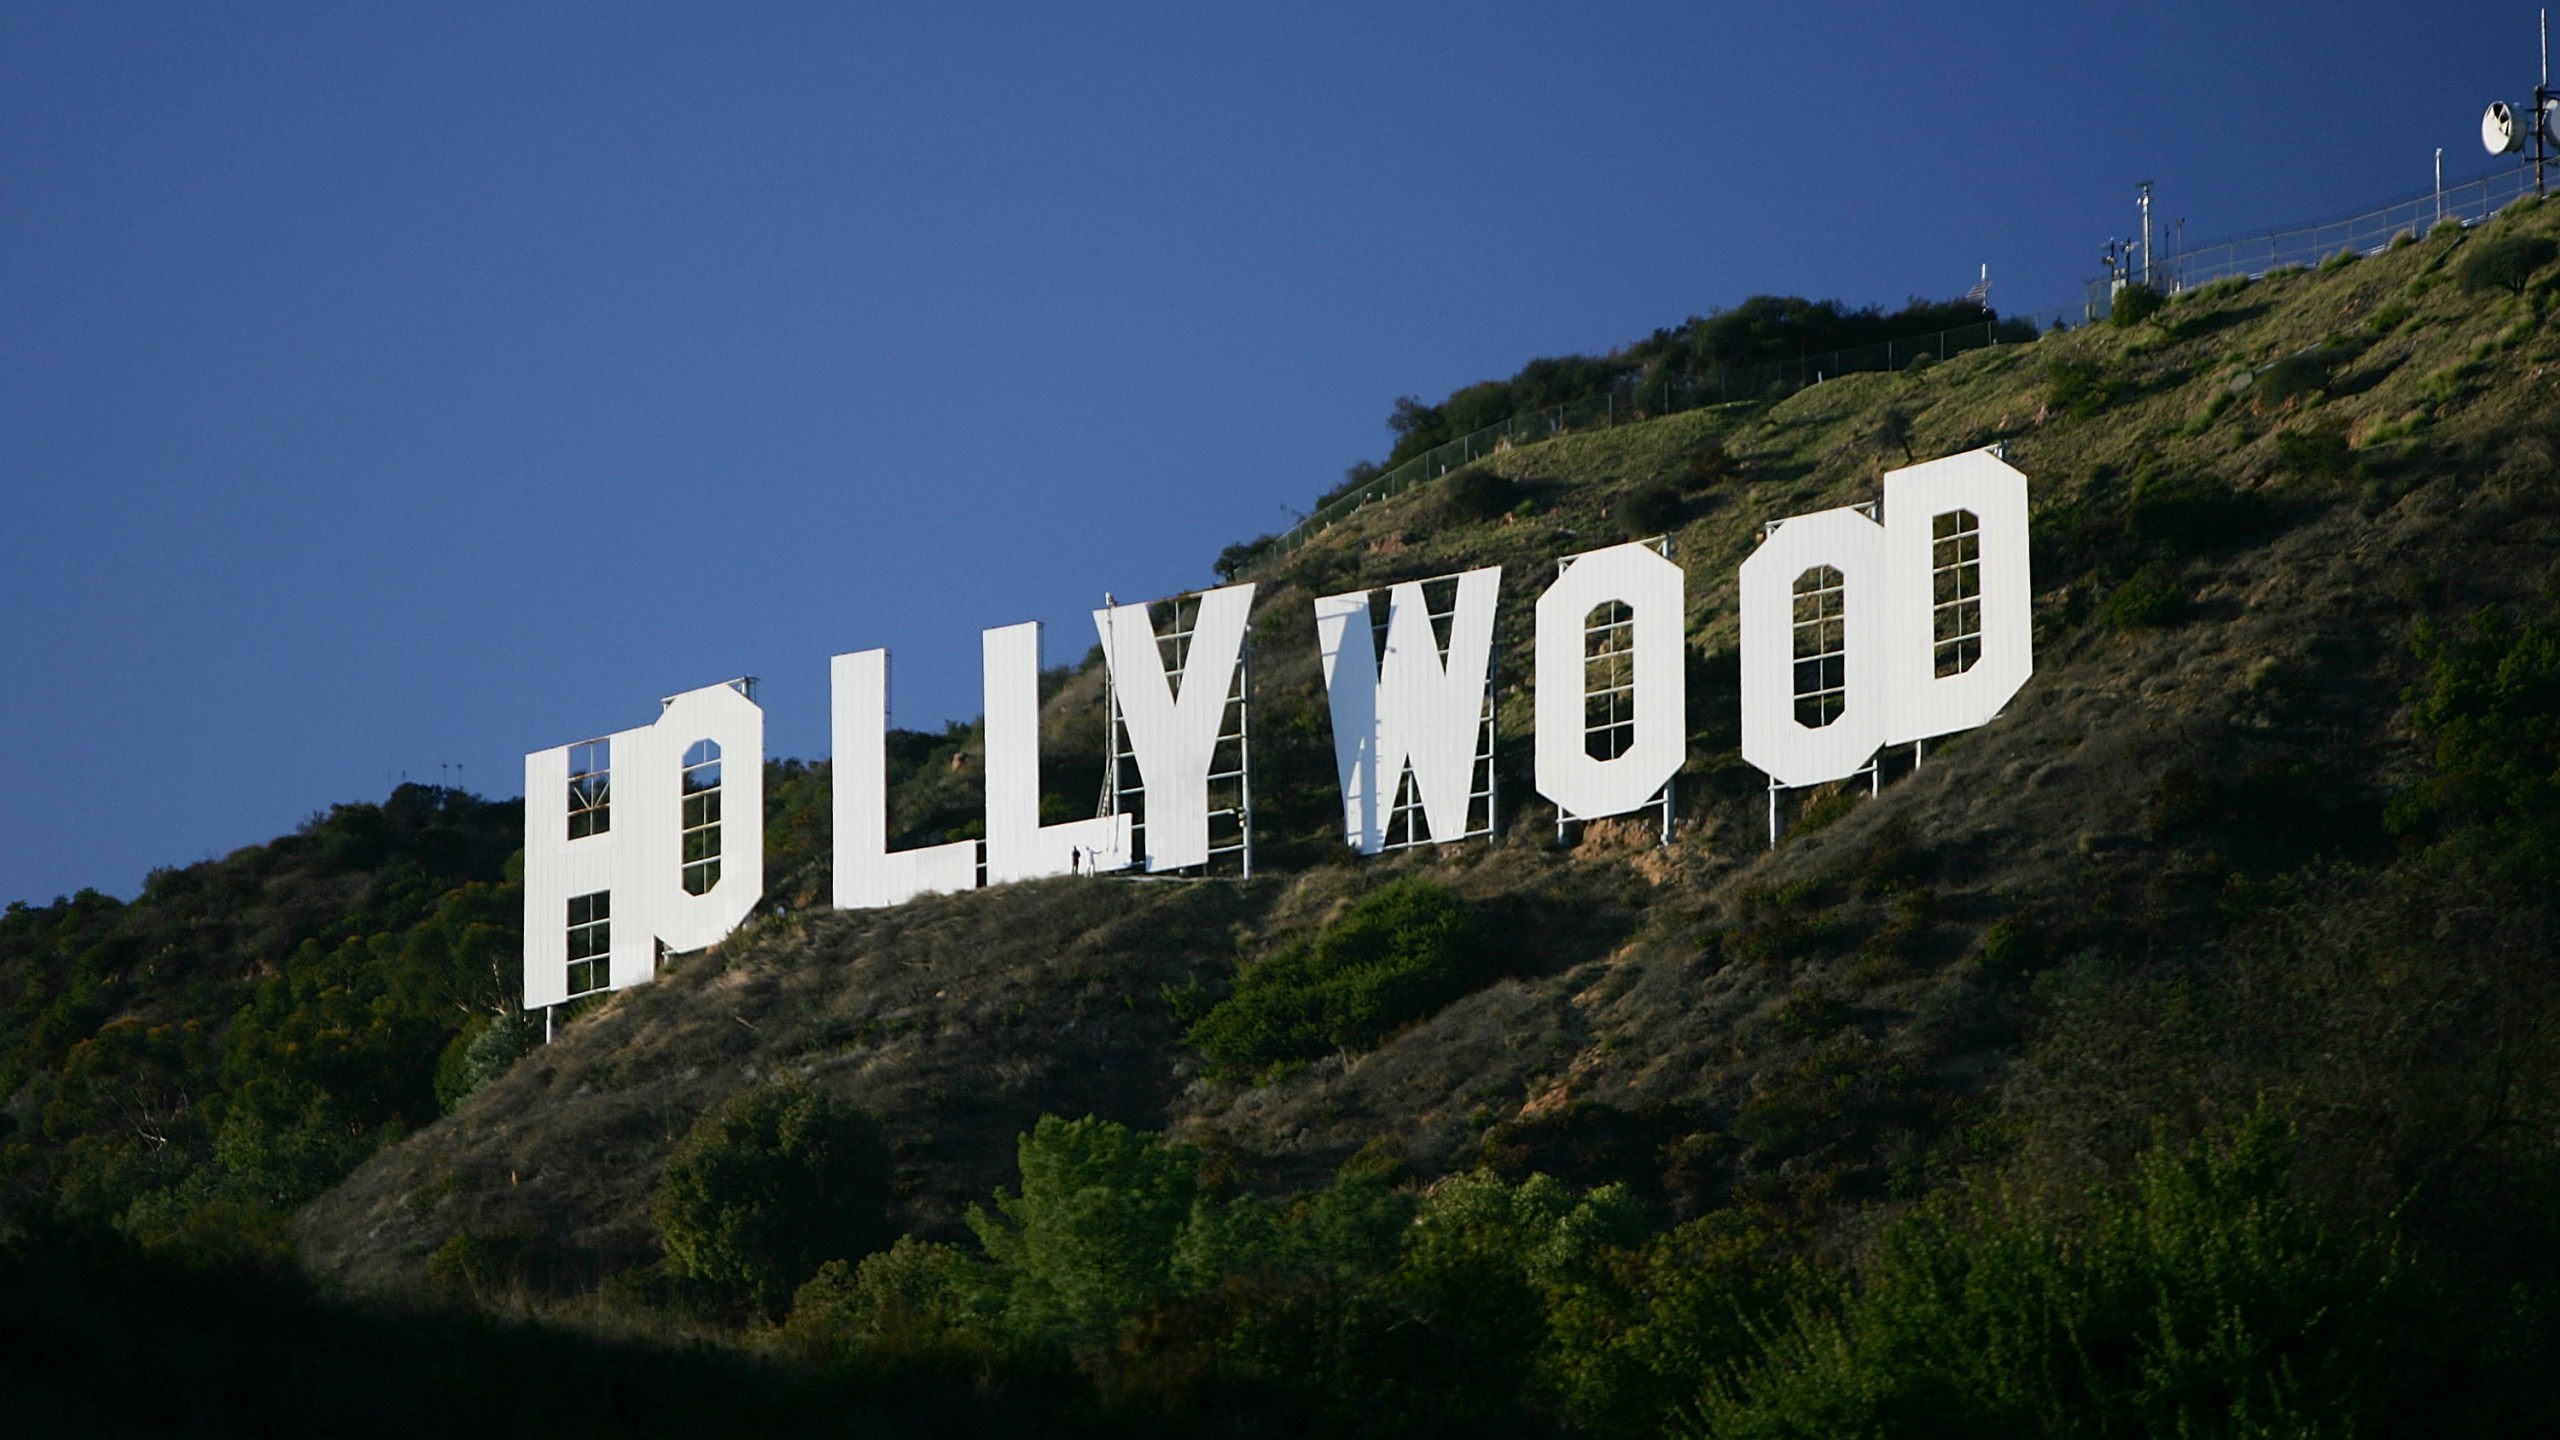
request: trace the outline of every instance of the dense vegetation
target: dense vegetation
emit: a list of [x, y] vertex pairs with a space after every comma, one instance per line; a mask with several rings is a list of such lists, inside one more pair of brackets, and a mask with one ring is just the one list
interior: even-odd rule
[[1208, 1007], [1184, 1037], [1228, 1077], [1241, 1077], [1336, 1051], [1369, 1050], [1394, 1029], [1430, 1014], [1483, 981], [1484, 945], [1471, 933], [1467, 911], [1455, 895], [1417, 879], [1390, 882], [1367, 895], [1317, 935], [1252, 964], [1237, 975], [1231, 994]]
[[669, 1160], [652, 1203], [670, 1277], [687, 1287], [696, 1303], [730, 1313], [756, 1313], [776, 1308], [798, 1281], [829, 1259], [882, 1249], [895, 1237], [884, 1221], [891, 1164], [873, 1124], [821, 1094], [792, 1083], [745, 1091], [698, 1122]]
[[[2560, 587], [2560, 212], [2525, 205], [2481, 232], [2450, 228], [2381, 255], [2178, 295], [2111, 325], [1512, 450], [1355, 516], [1257, 576], [1256, 880], [1036, 883], [859, 914], [827, 913], [824, 768], [777, 761], [768, 803], [771, 914], [527, 1052], [503, 1012], [511, 811], [433, 791], [340, 810], [276, 844], [158, 877], [131, 906], [88, 895], [0, 920], [12, 1247], [0, 1262], [8, 1394], [62, 1426], [173, 1428], [151, 1402], [101, 1406], [96, 1375], [220, 1310], [228, 1363], [300, 1349], [326, 1380], [429, 1395], [487, 1376], [436, 1418], [497, 1430], [559, 1414], [542, 1376], [636, 1377], [616, 1431], [678, 1430], [725, 1405], [750, 1422], [853, 1433], [2251, 1436], [2551, 1433], [2560, 1344]], [[1308, 597], [1501, 563], [1503, 654], [1525, 654], [1527, 602], [1568, 549], [1660, 531], [1690, 571], [1690, 748], [1671, 845], [1640, 824], [1553, 825], [1525, 765], [1532, 695], [1507, 671], [1496, 694], [1499, 839], [1346, 864]], [[1766, 518], [1868, 499], [1887, 466], [1995, 442], [2033, 478], [2038, 676], [2005, 718], [1855, 785], [1781, 797], [1784, 843], [1765, 848], [1767, 792], [1738, 754], [1728, 577]], [[961, 727], [892, 739], [898, 844], [973, 833], [978, 740]], [[1045, 686], [1056, 814], [1089, 804], [1099, 691], [1089, 665]], [[223, 1429], [262, 1407], [203, 1367], [176, 1372]], [[401, 1302], [353, 1308], [278, 1275], [288, 1249], [310, 1273]]]
[[[130, 904], [90, 889], [45, 905], [12, 902], [0, 921], [0, 1238], [31, 1223], [104, 1225], [151, 1249], [283, 1253], [285, 1217], [382, 1146], [452, 1110], [539, 1041], [539, 1026], [516, 1011], [521, 918], [519, 804], [406, 783], [381, 804], [339, 804], [286, 837], [212, 861], [154, 871]], [[768, 889], [799, 905], [822, 903], [829, 832], [825, 767], [781, 760], [768, 767]], [[947, 793], [968, 728], [936, 733], [890, 731], [890, 777], [908, 814], [954, 827], [962, 803]]]
[[[130, 905], [90, 890], [43, 906], [14, 902], [0, 919], [0, 1091], [0, 1229], [40, 1216], [111, 1226], [148, 1245], [269, 1251], [281, 1248], [283, 1217], [388, 1140], [431, 1120], [468, 1087], [475, 1041], [508, 1016], [518, 948], [518, 891], [505, 872], [518, 842], [518, 808], [439, 788], [404, 785], [383, 804], [338, 805], [291, 836], [192, 867], [155, 871]], [[481, 1045], [480, 1066], [506, 1059]]]
[[[1792, 296], [1756, 295], [1729, 309], [1695, 317], [1599, 356], [1573, 355], [1532, 359], [1508, 380], [1486, 380], [1460, 388], [1434, 406], [1411, 395], [1397, 398], [1386, 421], [1395, 440], [1385, 461], [1356, 461], [1341, 481], [1315, 498], [1322, 508], [1437, 447], [1523, 416], [1606, 401], [1610, 417], [1637, 420], [1734, 398], [1782, 395], [1831, 373], [1888, 368], [1886, 361], [1926, 365], [1926, 354], [1895, 355], [1888, 346], [1964, 330], [1962, 346], [2033, 341], [2039, 333], [2033, 321], [2003, 320], [1987, 304], [1969, 299], [1941, 302], [1913, 299], [1896, 312]], [[1449, 502], [1460, 513], [1480, 520], [1511, 509], [1503, 477], [1495, 472], [1474, 468]], [[1269, 556], [1280, 537], [1268, 534], [1227, 546], [1212, 567], [1221, 579], [1233, 580]], [[1652, 532], [1671, 527], [1657, 489], [1647, 494], [1656, 516]]]
[[[1531, 360], [1508, 380], [1489, 380], [1462, 387], [1434, 406], [1410, 396], [1397, 399], [1387, 423], [1397, 440], [1383, 463], [1356, 465], [1332, 499], [1433, 446], [1521, 415], [1624, 390], [1631, 415], [1666, 413], [1672, 389], [1718, 372], [1785, 363], [1997, 321], [1996, 313], [1977, 301], [1912, 301], [1896, 312], [1788, 296], [1759, 295], [1708, 316], [1695, 316], [1602, 356], [1575, 355]], [[2007, 338], [2034, 339], [2033, 326], [2020, 326]]]
[[1359, 1170], [1281, 1205], [1200, 1185], [1196, 1156], [1102, 1122], [1045, 1122], [1021, 1142], [1023, 1186], [975, 1249], [914, 1242], [818, 1273], [769, 1344], [837, 1367], [959, 1373], [994, 1363], [1020, 1375], [1081, 1374], [1105, 1417], [1161, 1433], [1251, 1414], [1257, 1433], [1465, 1434], [1554, 1428], [1595, 1435], [2110, 1435], [2343, 1433], [2460, 1401], [2434, 1385], [2408, 1386], [2412, 1358], [2476, 1377], [2519, 1338], [2503, 1317], [2465, 1317], [2425, 1287], [2387, 1238], [2326, 1222], [2289, 1180], [2290, 1144], [2280, 1124], [2262, 1112], [2215, 1138], [2143, 1151], [2125, 1180], [2058, 1195], [1985, 1180], [1889, 1225], [1854, 1276], [1750, 1214], [1722, 1211], [1655, 1234], [1622, 1188], [1578, 1193], [1537, 1173], [1515, 1183], [1479, 1170], [1414, 1193]]

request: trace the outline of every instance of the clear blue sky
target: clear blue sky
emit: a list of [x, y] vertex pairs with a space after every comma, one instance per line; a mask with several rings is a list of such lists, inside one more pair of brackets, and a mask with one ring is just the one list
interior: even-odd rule
[[1960, 294], [1987, 260], [2004, 308], [2069, 304], [2146, 177], [2193, 238], [2317, 216], [2424, 187], [2438, 144], [2453, 178], [2481, 173], [2477, 115], [2534, 83], [2531, 5], [1992, 5], [1200, 6], [136, 6], [16, 2], [0, 12], [0, 728], [14, 781], [0, 802], [0, 901], [93, 886], [130, 896], [148, 868], [212, 857], [451, 762], [484, 794], [516, 794], [523, 752], [650, 720], [659, 695], [743, 673], [761, 675], [775, 754], [824, 755], [828, 654], [891, 646], [896, 723], [921, 726], [976, 712], [979, 629], [1043, 618], [1055, 661], [1091, 644], [1090, 605], [1200, 585], [1221, 545], [1281, 526], [1353, 461], [1383, 452], [1390, 401], [1509, 373], [1531, 356], [1604, 348], [1763, 291], [1883, 303]]

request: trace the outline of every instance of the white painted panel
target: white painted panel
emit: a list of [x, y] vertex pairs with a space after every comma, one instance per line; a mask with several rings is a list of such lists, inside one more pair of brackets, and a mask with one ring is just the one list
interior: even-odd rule
[[[2032, 674], [2032, 604], [2027, 477], [1987, 451], [1978, 450], [1890, 472], [1884, 476], [1885, 579], [1884, 620], [1888, 704], [1885, 743], [1898, 744], [1977, 727], [1996, 717]], [[1980, 523], [1982, 655], [1968, 671], [1941, 679], [1934, 672], [1933, 526], [1936, 516], [1958, 510], [1970, 511]]]
[[[1881, 608], [1884, 598], [1884, 529], [1857, 509], [1841, 508], [1788, 519], [1742, 564], [1739, 579], [1744, 759], [1787, 786], [1814, 785], [1857, 773], [1884, 741], [1887, 713]], [[1794, 585], [1801, 575], [1819, 565], [1839, 570], [1844, 580], [1845, 692], [1842, 712], [1825, 726], [1805, 726], [1795, 719]]]
[[962, 841], [892, 853], [887, 848], [887, 790], [885, 744], [888, 710], [886, 650], [876, 649], [831, 657], [831, 724], [833, 747], [833, 903], [840, 908], [889, 907], [923, 894], [951, 893], [975, 888], [979, 849], [975, 841]]
[[[654, 766], [639, 784], [645, 873], [641, 876], [650, 931], [673, 952], [690, 952], [720, 942], [750, 915], [764, 893], [763, 796], [764, 720], [762, 709], [732, 686], [723, 683], [672, 696], [650, 732]], [[708, 740], [719, 745], [721, 761], [721, 842], [719, 879], [701, 896], [689, 894], [682, 884], [682, 773], [684, 756], [695, 743]], [[615, 989], [624, 988], [620, 964], [621, 928], [617, 923]]]
[[[1380, 778], [1390, 762], [1382, 755], [1389, 742], [1378, 715], [1378, 670], [1370, 620], [1369, 591], [1316, 598], [1314, 605], [1322, 670], [1327, 690], [1346, 841], [1364, 853], [1377, 853], [1382, 846], [1387, 807], [1392, 804], [1394, 777]], [[1383, 799], [1378, 792], [1382, 784], [1390, 787]]]
[[1178, 693], [1167, 675], [1147, 605], [1118, 605], [1092, 612], [1144, 789], [1146, 864], [1150, 872], [1203, 864], [1209, 859], [1208, 777], [1242, 651], [1254, 588], [1250, 583], [1201, 592]]
[[[1681, 567], [1644, 545], [1629, 543], [1569, 558], [1561, 576], [1541, 595], [1536, 608], [1536, 785], [1539, 793], [1576, 819], [1600, 818], [1645, 808], [1677, 771], [1685, 758], [1684, 577]], [[1633, 611], [1634, 741], [1625, 753], [1604, 762], [1586, 754], [1584, 622], [1591, 610], [1614, 599]]]
[[1039, 824], [1039, 694], [1040, 624], [1034, 622], [984, 630], [982, 640], [986, 749], [986, 866], [989, 885], [1084, 871], [1121, 869], [1129, 863], [1131, 817], [1115, 815], [1045, 826]]
[[[568, 746], [528, 754], [526, 761], [526, 848], [522, 992], [528, 1009], [567, 1000], [567, 904], [571, 897], [604, 891], [609, 898], [608, 989], [621, 990], [654, 980], [658, 941], [681, 953], [717, 943], [746, 918], [763, 894], [763, 717], [760, 708], [729, 684], [689, 691], [666, 701], [657, 723], [604, 736], [608, 743], [609, 829], [574, 840], [567, 838]], [[682, 886], [682, 759], [693, 743], [707, 738], [722, 746], [722, 877], [704, 896], [689, 895]]]
[[1432, 628], [1422, 581], [1391, 587], [1385, 660], [1376, 654], [1368, 591], [1318, 598], [1314, 603], [1343, 804], [1345, 840], [1366, 855], [1380, 852], [1401, 778], [1409, 764], [1422, 799], [1427, 831], [1436, 840], [1465, 833], [1490, 667], [1501, 571], [1496, 566], [1460, 574], [1445, 665]]
[[612, 847], [609, 834], [572, 842], [567, 837], [569, 746], [527, 754], [525, 762], [525, 852], [522, 941], [523, 1003], [528, 1010], [567, 1000], [566, 916], [568, 898], [610, 888]]
[[644, 728], [607, 735], [608, 829], [573, 840], [567, 835], [569, 745], [529, 754], [526, 760], [526, 851], [523, 929], [523, 997], [528, 1009], [568, 1000], [567, 917], [570, 898], [602, 892], [608, 895], [610, 949], [606, 956], [609, 987], [617, 989], [654, 978], [655, 949], [646, 918], [640, 846], [634, 839], [643, 823], [626, 793], [649, 768], [649, 729]]

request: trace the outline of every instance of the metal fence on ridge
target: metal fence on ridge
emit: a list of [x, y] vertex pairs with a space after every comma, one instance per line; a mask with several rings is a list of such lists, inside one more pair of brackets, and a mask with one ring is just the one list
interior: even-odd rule
[[[2182, 248], [2152, 261], [2150, 284], [2165, 293], [2175, 293], [2231, 277], [2256, 278], [2288, 266], [2312, 267], [2343, 252], [2377, 254], [2404, 236], [2419, 238], [2441, 223], [2477, 225], [2536, 190], [2535, 171], [2530, 162], [2438, 190], [2428, 190], [2349, 215]], [[2088, 312], [2093, 319], [2107, 315], [2109, 281], [2091, 281]]]

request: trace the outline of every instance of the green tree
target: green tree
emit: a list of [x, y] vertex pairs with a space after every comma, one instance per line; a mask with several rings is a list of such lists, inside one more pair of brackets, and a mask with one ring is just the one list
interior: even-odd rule
[[2501, 610], [2484, 607], [2455, 634], [2422, 622], [2414, 646], [2429, 667], [2423, 686], [2410, 692], [2415, 727], [2431, 744], [2435, 773], [2396, 799], [2387, 813], [2392, 827], [2404, 833], [2435, 833], [2501, 870], [2546, 878], [2560, 874], [2560, 627], [2545, 619], [2519, 619]]
[[858, 1258], [889, 1243], [892, 1233], [886, 1219], [891, 1164], [873, 1121], [796, 1082], [782, 1081], [742, 1092], [700, 1119], [672, 1155], [653, 1198], [652, 1210], [670, 1270], [722, 1306], [773, 1311], [825, 1260]]
[[1072, 1121], [1046, 1115], [1018, 1143], [1020, 1194], [996, 1193], [994, 1215], [972, 1205], [965, 1219], [991, 1259], [1008, 1274], [1007, 1324], [1020, 1338], [1070, 1343], [1106, 1343], [1131, 1313], [1169, 1288], [1177, 1239], [1192, 1210], [1197, 1188], [1194, 1154], [1187, 1148], [1094, 1116]]
[[1785, 1320], [1789, 1301], [1819, 1291], [1829, 1277], [1781, 1251], [1780, 1236], [1734, 1212], [1720, 1210], [1635, 1245], [1606, 1247], [1550, 1282], [1549, 1323], [1553, 1340], [1546, 1366], [1546, 1386], [1574, 1421], [1596, 1434], [1649, 1438], [1698, 1421], [1700, 1396], [1733, 1380], [1759, 1353], [1762, 1340]]
[[2392, 1250], [2333, 1232], [2290, 1190], [2288, 1140], [2264, 1111], [2222, 1139], [2146, 1153], [2128, 1186], [2101, 1190], [2077, 1211], [2021, 1193], [1989, 1189], [1965, 1207], [1938, 1206], [1890, 1230], [1854, 1298], [1829, 1302], [1811, 1293], [1757, 1368], [1731, 1387], [1710, 1384], [1698, 1433], [1722, 1436], [2104, 1437], [2350, 1434], [2376, 1413], [2382, 1364], [2405, 1339], [2402, 1268]]
[[1267, 533], [1248, 541], [1232, 543], [1224, 548], [1212, 565], [1213, 571], [1221, 581], [1231, 583], [1271, 553], [1278, 541], [1277, 535]]
[[771, 1338], [778, 1347], [813, 1363], [859, 1361], [947, 1369], [977, 1366], [995, 1353], [997, 1278], [983, 1260], [957, 1247], [901, 1236], [891, 1247], [853, 1262], [830, 1259], [795, 1293], [788, 1322]]

